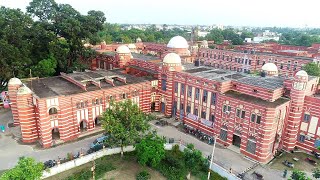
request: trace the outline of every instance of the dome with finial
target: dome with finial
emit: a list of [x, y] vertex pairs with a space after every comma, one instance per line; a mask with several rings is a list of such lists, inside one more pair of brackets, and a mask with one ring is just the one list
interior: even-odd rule
[[8, 85], [21, 85], [22, 83], [20, 79], [13, 77], [15, 78], [11, 78], [8, 83]]
[[180, 36], [174, 36], [176, 37], [171, 38], [167, 45], [168, 48], [187, 48], [189, 47], [188, 43], [184, 37]]
[[302, 70], [301, 70], [297, 72], [296, 75], [297, 76], [303, 76], [308, 77], [308, 75], [306, 71]]
[[139, 36], [136, 40], [137, 44], [139, 42], [142, 42], [142, 40]]
[[130, 49], [125, 45], [120, 45], [122, 46], [119, 46], [116, 50], [117, 53], [124, 54], [129, 54], [130, 53]]
[[175, 53], [169, 53], [164, 57], [163, 62], [165, 64], [181, 64], [181, 59], [179, 55]]
[[262, 66], [262, 71], [266, 73], [268, 75], [272, 75], [270, 76], [274, 75], [278, 75], [278, 70], [277, 66], [273, 63], [267, 63]]
[[28, 87], [24, 86], [23, 86], [19, 88], [17, 94], [18, 95], [22, 95], [31, 94], [32, 92]]

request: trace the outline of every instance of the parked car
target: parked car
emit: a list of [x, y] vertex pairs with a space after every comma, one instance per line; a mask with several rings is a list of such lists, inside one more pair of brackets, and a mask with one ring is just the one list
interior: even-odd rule
[[320, 153], [319, 153], [315, 151], [310, 152], [318, 159], [320, 159]]
[[90, 149], [96, 150], [94, 151], [98, 151], [96, 149], [100, 150], [101, 149], [103, 148], [103, 144], [104, 146], [106, 139], [107, 141], [108, 136], [104, 135], [98, 138], [92, 143], [91, 142]]
[[311, 164], [315, 166], [317, 165], [317, 162], [314, 160], [310, 158], [306, 158], [305, 160]]
[[294, 168], [294, 163], [290, 162], [286, 160], [282, 162], [285, 166], [292, 168]]

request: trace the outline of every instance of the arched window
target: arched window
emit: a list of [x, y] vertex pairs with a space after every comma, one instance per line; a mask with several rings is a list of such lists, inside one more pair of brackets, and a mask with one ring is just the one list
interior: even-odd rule
[[49, 109], [49, 115], [53, 115], [58, 113], [57, 109], [53, 107]]

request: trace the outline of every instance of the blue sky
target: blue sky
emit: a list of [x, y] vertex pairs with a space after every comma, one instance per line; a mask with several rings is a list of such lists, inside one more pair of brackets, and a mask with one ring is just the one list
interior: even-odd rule
[[[210, 0], [124, 0], [55, 0], [59, 3], [66, 3], [71, 5], [77, 10], [84, 14], [90, 10], [102, 10], [106, 15], [107, 21], [113, 23], [129, 23], [176, 24], [209, 25], [216, 24], [242, 26], [259, 26], [306, 27], [320, 27], [320, 0], [263, 0]], [[31, 0], [0, 0], [0, 5], [13, 8], [19, 8], [24, 10]]]

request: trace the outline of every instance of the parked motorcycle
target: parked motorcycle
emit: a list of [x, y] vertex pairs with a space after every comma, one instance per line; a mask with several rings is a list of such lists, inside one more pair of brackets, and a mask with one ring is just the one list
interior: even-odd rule
[[49, 160], [47, 161], [46, 161], [42, 164], [44, 164], [44, 167], [45, 169], [54, 167], [57, 163], [55, 160]]
[[318, 159], [320, 159], [320, 153], [314, 151], [310, 152]]
[[306, 158], [305, 160], [311, 164], [315, 166], [317, 165], [317, 162], [314, 160], [310, 158]]
[[294, 163], [290, 162], [286, 160], [282, 162], [285, 166], [292, 168], [294, 168]]

